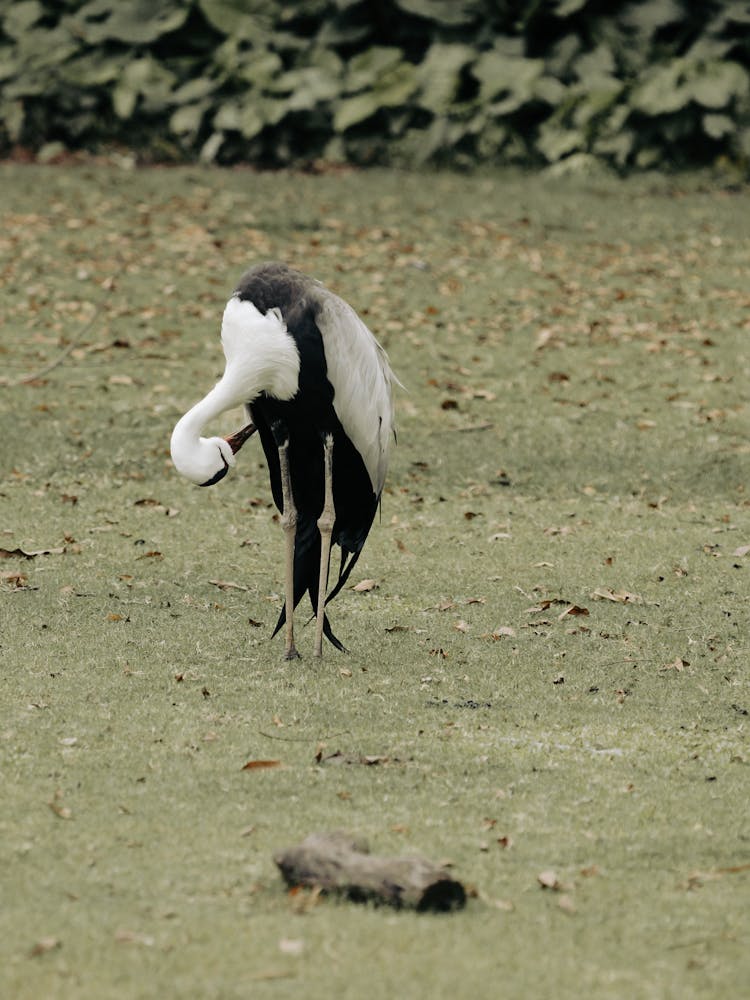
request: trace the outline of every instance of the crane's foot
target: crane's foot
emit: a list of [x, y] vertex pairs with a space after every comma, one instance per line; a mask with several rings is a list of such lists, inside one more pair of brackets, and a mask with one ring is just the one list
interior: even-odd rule
[[291, 661], [299, 659], [302, 659], [301, 655], [293, 645], [291, 648], [285, 651], [284, 658], [285, 661]]

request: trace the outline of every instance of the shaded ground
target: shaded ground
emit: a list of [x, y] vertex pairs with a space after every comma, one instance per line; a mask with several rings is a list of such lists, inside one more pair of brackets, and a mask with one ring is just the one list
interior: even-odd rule
[[[747, 628], [750, 296], [747, 290], [749, 193], [715, 190], [693, 181], [590, 182], [586, 188], [508, 175], [472, 178], [380, 172], [308, 176], [184, 170], [137, 172], [3, 167], [0, 548], [2, 630], [1, 993], [15, 997], [627, 997], [738, 996], [750, 977]], [[280, 607], [282, 543], [259, 447], [247, 445], [236, 471], [214, 490], [198, 490], [176, 477], [167, 457], [170, 427], [222, 372], [218, 327], [226, 296], [246, 265], [274, 256], [315, 273], [352, 302], [382, 339], [407, 390], [398, 397], [399, 441], [382, 510], [357, 572], [377, 586], [341, 595], [331, 610], [334, 627], [353, 652], [312, 663], [310, 629], [300, 634], [301, 664], [289, 666], [268, 636]], [[286, 895], [270, 856], [315, 829], [354, 829], [384, 853], [415, 850], [451, 864], [477, 893], [461, 914], [433, 918]], [[280, 760], [278, 768], [242, 770], [246, 761]]]

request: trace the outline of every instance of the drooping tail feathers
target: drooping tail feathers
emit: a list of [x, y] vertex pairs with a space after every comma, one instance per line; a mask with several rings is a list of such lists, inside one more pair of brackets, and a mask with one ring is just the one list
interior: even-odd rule
[[[294, 570], [294, 607], [296, 608], [305, 593], [309, 593], [314, 617], [317, 612], [321, 547], [320, 535], [316, 519], [309, 515], [299, 514], [295, 537]], [[338, 579], [326, 599], [326, 605], [337, 595], [346, 583], [362, 549], [352, 552], [343, 547]], [[324, 615], [323, 631], [328, 640], [339, 650], [345, 651], [345, 647], [333, 632], [328, 617]], [[286, 609], [283, 607], [273, 633], [273, 637], [280, 631], [286, 620]]]

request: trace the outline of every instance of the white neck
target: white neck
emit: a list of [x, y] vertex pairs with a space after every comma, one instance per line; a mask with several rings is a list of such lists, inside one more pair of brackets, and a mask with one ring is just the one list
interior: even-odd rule
[[210, 480], [227, 465], [235, 465], [235, 460], [230, 445], [222, 438], [203, 438], [200, 433], [208, 423], [225, 411], [239, 404], [240, 400], [228, 394], [224, 378], [213, 389], [178, 421], [171, 436], [170, 449], [173, 462], [179, 473], [195, 483], [202, 484]]
[[174, 447], [175, 440], [186, 445], [197, 444], [204, 427], [221, 414], [239, 403], [227, 398], [226, 389], [222, 379], [208, 394], [185, 413], [175, 426], [172, 436], [172, 446]]
[[208, 423], [225, 411], [243, 404], [250, 404], [262, 391], [283, 400], [291, 399], [297, 391], [300, 361], [296, 346], [277, 310], [271, 310], [264, 316], [249, 302], [233, 297], [226, 306], [222, 324], [222, 341], [226, 362], [224, 374], [212, 390], [180, 419], [173, 431], [171, 441], [172, 459], [178, 471], [196, 484], [205, 484], [236, 462], [229, 443], [220, 437], [202, 438], [201, 433]]

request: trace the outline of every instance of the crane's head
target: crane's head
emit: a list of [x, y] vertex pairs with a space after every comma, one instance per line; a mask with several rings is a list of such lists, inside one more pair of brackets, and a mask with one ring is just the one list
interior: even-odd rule
[[199, 438], [192, 442], [189, 450], [182, 449], [177, 426], [172, 436], [171, 447], [172, 460], [178, 472], [196, 485], [205, 486], [213, 485], [221, 480], [235, 462], [234, 454], [228, 442], [222, 437]]
[[235, 454], [256, 429], [252, 422], [226, 438], [218, 436], [207, 438], [187, 434], [181, 420], [173, 431], [170, 448], [172, 460], [178, 472], [195, 484], [201, 486], [211, 486], [219, 482], [236, 463]]

